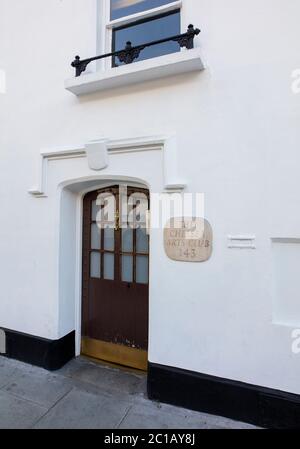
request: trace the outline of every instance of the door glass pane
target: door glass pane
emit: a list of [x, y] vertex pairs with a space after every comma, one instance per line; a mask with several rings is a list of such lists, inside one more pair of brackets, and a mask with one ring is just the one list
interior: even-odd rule
[[114, 256], [113, 254], [105, 253], [104, 256], [104, 279], [109, 280], [114, 280]]
[[129, 228], [127, 229], [122, 229], [122, 251], [125, 252], [132, 252], [133, 250], [133, 229]]
[[97, 249], [97, 250], [101, 249], [101, 229], [99, 229], [96, 223], [93, 223], [91, 226], [91, 249]]
[[146, 256], [137, 256], [136, 261], [136, 282], [139, 283], [144, 284], [148, 284], [148, 257]]
[[[131, 41], [133, 47], [142, 44], [152, 41], [166, 38], [175, 35], [180, 34], [180, 13], [176, 12], [164, 17], [149, 20], [145, 22], [119, 29], [115, 29], [113, 33], [115, 42], [113, 50], [118, 51], [124, 49], [127, 41]], [[134, 62], [180, 51], [178, 43], [172, 41], [149, 47], [142, 50], [138, 58]], [[117, 66], [122, 65], [116, 56], [113, 60], [113, 65]]]
[[133, 280], [133, 257], [131, 256], [122, 256], [122, 281], [127, 282], [132, 282]]
[[111, 20], [113, 20], [122, 17], [140, 12], [158, 7], [172, 2], [172, 0], [111, 0]]
[[101, 257], [100, 253], [96, 252], [92, 252], [90, 258], [90, 277], [95, 278], [99, 278], [100, 280], [101, 274], [100, 268], [101, 266]]
[[96, 221], [97, 215], [97, 214], [99, 211], [100, 210], [100, 206], [96, 204], [96, 200], [95, 200], [93, 201], [92, 202], [92, 221]]
[[104, 228], [104, 248], [105, 250], [114, 251], [114, 227]]
[[149, 247], [149, 241], [148, 236], [146, 230], [146, 228], [137, 228], [136, 233], [136, 251], [139, 253], [148, 253]]

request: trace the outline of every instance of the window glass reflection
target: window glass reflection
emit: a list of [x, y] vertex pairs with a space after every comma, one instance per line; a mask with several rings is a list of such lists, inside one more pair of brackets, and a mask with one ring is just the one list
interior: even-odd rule
[[127, 282], [132, 282], [133, 280], [133, 257], [131, 256], [122, 256], [122, 281]]
[[99, 229], [96, 223], [93, 223], [91, 226], [91, 249], [95, 249], [97, 250], [101, 249], [101, 229]]
[[173, 2], [169, 0], [111, 0], [111, 21], [122, 17], [141, 12], [161, 6]]
[[133, 250], [133, 230], [130, 228], [126, 229], [122, 229], [122, 251], [125, 252], [132, 252]]
[[147, 253], [149, 250], [149, 239], [148, 237], [146, 228], [138, 228], [136, 231], [136, 251], [139, 253]]
[[147, 284], [148, 282], [149, 269], [148, 264], [148, 257], [144, 256], [137, 256], [136, 261], [136, 283]]
[[114, 254], [105, 253], [104, 256], [104, 279], [109, 280], [114, 280]]
[[[113, 35], [113, 43], [114, 41], [113, 51], [118, 51], [124, 49], [127, 41], [131, 41], [133, 47], [139, 45], [149, 42], [167, 38], [171, 36], [180, 34], [180, 14], [177, 10], [177, 12], [155, 19], [149, 20], [145, 22], [114, 30]], [[165, 43], [146, 48], [140, 52], [139, 58], [134, 61], [138, 61], [177, 52], [180, 50], [179, 46], [177, 42], [167, 42]], [[116, 56], [113, 62], [114, 66], [122, 65]]]
[[94, 252], [92, 252], [90, 258], [90, 277], [92, 278], [96, 278], [100, 279], [101, 275], [100, 273], [101, 263], [101, 258], [100, 253]]
[[115, 242], [114, 235], [114, 228], [108, 227], [104, 229], [104, 248], [105, 250], [114, 251]]

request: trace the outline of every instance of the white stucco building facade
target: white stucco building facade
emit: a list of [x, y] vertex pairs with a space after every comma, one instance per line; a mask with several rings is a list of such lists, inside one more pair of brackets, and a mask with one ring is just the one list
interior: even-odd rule
[[[180, 10], [180, 33], [185, 33], [190, 23], [202, 31], [195, 37], [194, 47], [117, 67], [111, 67], [111, 57], [93, 63], [77, 78], [71, 63], [77, 53], [82, 59], [111, 52], [112, 30], [131, 24], [127, 16], [111, 20], [108, 1], [102, 0], [0, 0], [0, 63], [2, 86], [0, 90], [0, 203], [1, 207], [0, 250], [1, 283], [0, 308], [1, 347], [4, 354], [39, 364], [48, 349], [55, 359], [50, 369], [60, 366], [66, 358], [80, 354], [82, 302], [82, 231], [83, 198], [86, 193], [120, 183], [148, 189], [150, 193], [204, 193], [205, 217], [213, 228], [213, 254], [204, 264], [173, 261], [164, 252], [163, 229], [150, 230], [149, 271], [149, 396], [189, 407], [227, 415], [266, 425], [286, 425], [299, 419], [300, 363], [297, 340], [300, 335], [300, 285], [298, 271], [300, 257], [299, 144], [300, 95], [297, 91], [297, 70], [300, 66], [299, 25], [300, 3], [296, 0], [227, 0], [185, 0], [155, 5], [161, 15]], [[91, 163], [88, 157], [92, 141], [97, 141], [98, 152]], [[35, 357], [27, 360], [27, 346], [34, 345]], [[146, 20], [156, 15], [150, 7]], [[182, 392], [175, 398], [175, 383]]]

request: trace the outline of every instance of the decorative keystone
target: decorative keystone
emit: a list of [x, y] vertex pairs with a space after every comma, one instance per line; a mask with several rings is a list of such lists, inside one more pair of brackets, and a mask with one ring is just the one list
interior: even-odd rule
[[107, 147], [108, 139], [104, 138], [96, 141], [92, 141], [85, 145], [89, 168], [97, 171], [105, 169], [109, 165]]

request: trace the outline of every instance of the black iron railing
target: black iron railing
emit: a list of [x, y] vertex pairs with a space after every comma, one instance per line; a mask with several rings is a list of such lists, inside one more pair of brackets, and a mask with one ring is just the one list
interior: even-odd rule
[[164, 43], [173, 41], [178, 42], [179, 45], [188, 49], [194, 48], [194, 40], [195, 36], [199, 35], [200, 31], [197, 27], [196, 30], [193, 25], [189, 25], [188, 30], [186, 33], [181, 34], [167, 38], [154, 41], [150, 42], [140, 45], [136, 46], [132, 46], [132, 42], [128, 41], [124, 49], [117, 51], [98, 56], [93, 57], [82, 60], [77, 55], [71, 65], [75, 68], [76, 73], [76, 77], [80, 77], [81, 73], [85, 71], [89, 63], [98, 60], [110, 57], [117, 57], [121, 63], [130, 64], [139, 57], [141, 51], [148, 47]]

